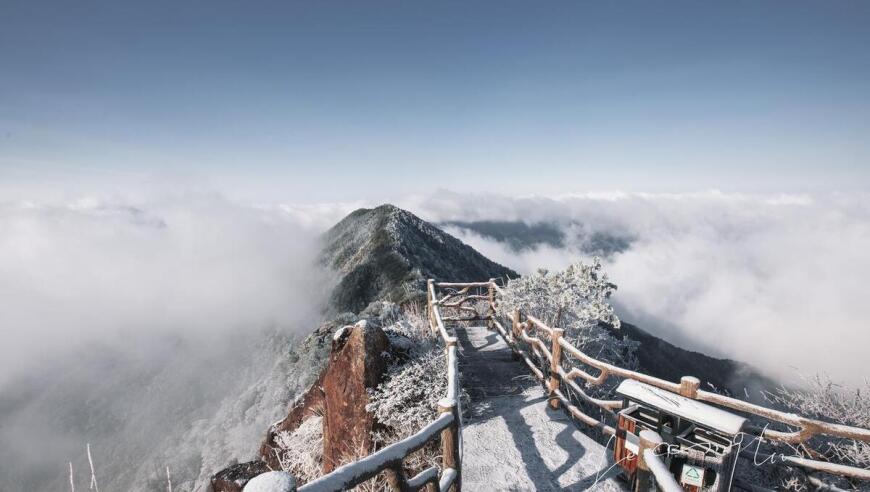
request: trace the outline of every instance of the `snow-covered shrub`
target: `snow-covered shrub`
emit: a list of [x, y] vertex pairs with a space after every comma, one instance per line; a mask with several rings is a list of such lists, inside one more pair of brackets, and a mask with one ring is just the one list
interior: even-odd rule
[[439, 399], [443, 398], [447, 391], [446, 366], [446, 359], [443, 353], [435, 350], [418, 353], [403, 363], [396, 364], [390, 367], [385, 380], [370, 396], [370, 402], [367, 408], [375, 417], [379, 423], [387, 427], [401, 439], [418, 431], [436, 418], [436, 405]]
[[283, 471], [293, 474], [300, 485], [319, 477], [322, 469], [323, 447], [322, 417], [318, 415], [313, 415], [304, 420], [296, 430], [277, 433], [275, 440], [277, 447], [274, 451]]
[[[443, 344], [430, 330], [425, 311], [417, 305], [412, 304], [404, 307], [401, 313], [385, 331], [391, 343], [393, 358], [382, 383], [370, 393], [367, 410], [373, 414], [378, 425], [373, 437], [378, 448], [404, 439], [418, 431], [437, 417], [437, 403], [447, 392], [447, 367]], [[414, 474], [435, 463], [439, 452], [437, 443], [433, 443], [407, 458], [404, 463], [409, 476]]]
[[400, 439], [416, 432], [435, 418], [436, 402], [446, 394], [446, 358], [440, 340], [431, 331], [425, 314], [419, 306], [412, 304], [403, 309], [400, 315], [384, 330], [390, 340], [394, 359], [388, 369], [383, 381], [370, 395], [367, 410], [374, 415], [378, 423], [390, 429]]
[[511, 280], [502, 290], [498, 304], [498, 315], [509, 316], [516, 307], [550, 325], [572, 329], [585, 326], [596, 326], [603, 322], [618, 330], [620, 322], [609, 302], [609, 298], [616, 289], [616, 285], [611, 283], [603, 269], [600, 259], [596, 257], [590, 266], [580, 261], [561, 271], [553, 273], [541, 268], [535, 273]]
[[[610, 331], [619, 329], [621, 323], [608, 299], [616, 289], [604, 271], [600, 259], [594, 258], [590, 265], [579, 262], [560, 272], [550, 272], [542, 269], [532, 274], [508, 281], [498, 298], [496, 314], [504, 318], [510, 317], [515, 309], [536, 317], [552, 327], [564, 328], [564, 339], [591, 357], [632, 370], [638, 367], [636, 352], [639, 344], [624, 338], [615, 337]], [[605, 386], [593, 389], [595, 394], [602, 395], [609, 393], [616, 382], [611, 380]], [[580, 364], [569, 357], [563, 357], [566, 370], [573, 364]]]

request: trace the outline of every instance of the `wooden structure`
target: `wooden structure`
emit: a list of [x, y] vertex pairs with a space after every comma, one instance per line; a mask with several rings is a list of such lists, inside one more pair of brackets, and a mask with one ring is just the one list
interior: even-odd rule
[[[447, 362], [447, 393], [438, 403], [438, 417], [414, 435], [384, 448], [362, 459], [342, 466], [329, 473], [298, 488], [298, 492], [327, 492], [349, 490], [385, 472], [390, 488], [397, 492], [426, 491], [457, 492], [461, 487], [461, 416], [457, 353], [457, 339], [449, 333], [442, 318], [440, 305], [432, 301], [436, 296], [432, 280], [428, 284], [428, 316], [431, 329], [444, 343]], [[410, 478], [406, 477], [402, 463], [411, 454], [435, 440], [441, 440], [441, 467], [433, 466]]]
[[616, 393], [623, 398], [623, 409], [618, 415], [614, 456], [630, 484], [636, 481], [640, 442], [639, 436], [645, 431], [654, 432], [668, 448], [661, 459], [672, 475], [678, 476], [683, 488], [690, 492], [698, 492], [702, 489], [712, 492], [728, 491], [731, 487], [742, 434], [747, 422], [745, 418], [694, 400], [632, 380], [625, 380], [616, 388]]
[[[637, 490], [651, 490], [652, 483], [661, 490], [695, 490], [677, 482], [670, 464], [697, 463], [722, 471], [732, 466], [733, 455], [723, 452], [726, 437], [746, 432], [743, 426], [744, 418], [731, 412], [749, 415], [794, 428], [790, 430], [775, 430], [765, 426], [757, 438], [797, 445], [816, 435], [826, 435], [870, 442], [870, 430], [826, 422], [780, 411], [700, 389], [700, 380], [690, 376], [683, 377], [680, 382], [672, 382], [610, 364], [585, 354], [564, 339], [562, 329], [549, 326], [533, 316], [516, 309], [506, 321], [495, 314], [501, 287], [494, 279], [482, 282], [436, 282], [429, 280], [427, 284], [427, 307], [430, 327], [446, 345], [448, 392], [438, 405], [439, 416], [416, 434], [300, 487], [299, 492], [344, 491], [387, 471], [392, 489], [400, 492], [419, 490], [457, 491], [461, 489], [462, 452], [460, 439], [461, 421], [456, 339], [444, 323], [482, 321], [498, 332], [518, 358], [547, 389], [552, 407], [563, 409], [580, 422], [609, 436], [625, 435], [615, 449], [617, 459], [627, 459], [623, 466], [637, 474]], [[442, 467], [432, 467], [411, 478], [404, 477], [402, 462], [409, 454], [440, 438], [442, 450]], [[870, 470], [803, 458], [780, 456], [779, 460], [795, 466], [861, 480], [870, 480]], [[605, 400], [589, 396], [578, 383], [578, 379], [592, 386], [600, 385], [612, 377], [623, 379], [623, 400]], [[690, 412], [669, 407], [660, 400], [676, 399], [685, 404], [703, 405]], [[585, 407], [596, 408], [603, 417], [595, 417], [579, 407], [581, 400]], [[657, 404], [639, 395], [640, 387], [661, 401]], [[705, 451], [699, 456], [693, 444], [706, 443]], [[662, 434], [681, 446], [668, 445]], [[649, 409], [656, 407], [658, 414], [650, 415]], [[661, 417], [666, 406], [671, 413]], [[686, 432], [688, 422], [693, 432]]]

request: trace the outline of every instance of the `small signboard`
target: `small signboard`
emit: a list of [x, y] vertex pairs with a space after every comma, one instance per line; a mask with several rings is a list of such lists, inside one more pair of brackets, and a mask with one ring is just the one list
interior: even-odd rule
[[687, 464], [683, 464], [680, 481], [683, 485], [688, 485], [702, 487], [703, 485], [705, 471], [704, 468]]

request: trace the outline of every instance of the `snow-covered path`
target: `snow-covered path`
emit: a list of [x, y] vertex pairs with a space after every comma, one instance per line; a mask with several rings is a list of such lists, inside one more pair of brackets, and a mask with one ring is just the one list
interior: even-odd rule
[[471, 408], [463, 429], [462, 485], [464, 490], [481, 491], [508, 490], [515, 491], [538, 490], [544, 491], [567, 490], [627, 490], [626, 484], [614, 478], [615, 468], [606, 473], [612, 462], [604, 447], [579, 431], [565, 412], [548, 410], [545, 392], [523, 364], [513, 360], [510, 350], [498, 334], [483, 327], [460, 328], [456, 330], [460, 348], [460, 367], [464, 388], [471, 396]]

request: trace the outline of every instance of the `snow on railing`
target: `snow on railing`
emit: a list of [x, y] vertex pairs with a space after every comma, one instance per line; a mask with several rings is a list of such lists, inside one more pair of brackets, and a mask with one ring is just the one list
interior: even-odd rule
[[638, 474], [639, 490], [653, 490], [649, 479], [654, 479], [655, 490], [660, 490], [666, 492], [684, 492], [683, 488], [677, 481], [662, 459], [662, 456], [668, 454], [668, 448], [664, 444], [660, 435], [650, 430], [641, 430], [639, 437], [639, 449]]
[[[454, 492], [460, 490], [461, 476], [461, 418], [459, 378], [457, 354], [457, 338], [447, 333], [434, 292], [433, 283], [429, 280], [427, 300], [429, 322], [431, 330], [439, 335], [444, 343], [447, 360], [447, 394], [437, 403], [439, 416], [433, 421], [415, 434], [382, 449], [357, 461], [343, 465], [329, 473], [298, 488], [298, 492], [337, 492], [351, 489], [373, 478], [382, 472], [386, 472], [387, 481], [391, 489], [398, 492], [407, 492], [425, 489], [429, 492]], [[440, 471], [434, 465], [411, 478], [406, 478], [402, 462], [413, 453], [440, 437], [442, 464]], [[263, 492], [296, 492], [294, 480], [291, 488], [287, 481], [274, 481], [282, 484], [280, 488], [261, 484], [252, 480], [246, 490], [252, 486]]]
[[[419, 490], [453, 492], [461, 490], [461, 409], [456, 337], [448, 332], [444, 321], [484, 321], [499, 333], [512, 350], [548, 389], [551, 407], [558, 408], [560, 404], [576, 419], [608, 435], [614, 435], [617, 431], [603, 420], [586, 414], [560, 389], [563, 384], [581, 399], [602, 410], [605, 415], [615, 417], [622, 401], [593, 398], [574, 381], [579, 378], [592, 386], [602, 385], [610, 376], [638, 381], [685, 397], [710, 403], [799, 428], [792, 432], [775, 431], [765, 427], [757, 437], [788, 443], [801, 443], [818, 434], [870, 442], [870, 430], [825, 422], [775, 410], [699, 389], [700, 381], [688, 375], [676, 383], [610, 364], [587, 355], [563, 338], [564, 329], [550, 327], [540, 320], [515, 309], [508, 331], [496, 317], [497, 296], [502, 291], [493, 278], [486, 282], [440, 283], [429, 280], [427, 284], [427, 307], [430, 329], [444, 341], [447, 360], [447, 394], [438, 403], [439, 416], [417, 433], [355, 462], [347, 464], [299, 488], [299, 492], [330, 492], [350, 489], [385, 471], [391, 489], [402, 492]], [[655, 480], [660, 489], [670, 491], [682, 490], [662, 462], [661, 453], [671, 452], [659, 446], [660, 437], [641, 434], [640, 470]], [[402, 463], [409, 456], [440, 435], [442, 456], [441, 468], [431, 467], [410, 478], [405, 478]], [[870, 481], [870, 470], [809, 459], [782, 457], [787, 463], [808, 469]], [[593, 375], [579, 367], [564, 370], [564, 355], [599, 372]], [[532, 355], [549, 364], [548, 376], [535, 364]], [[458, 314], [444, 316], [441, 309], [452, 310]], [[270, 492], [285, 492], [285, 489], [259, 489]], [[449, 291], [439, 299], [437, 289]]]
[[[496, 296], [502, 291], [493, 278], [487, 282], [452, 283], [434, 283], [434, 287], [450, 290], [448, 294], [436, 301], [437, 305], [452, 308], [461, 312], [475, 311], [476, 316], [459, 316], [443, 318], [454, 320], [485, 320], [498, 331], [513, 351], [548, 389], [551, 405], [555, 408], [561, 404], [578, 420], [609, 435], [615, 434], [615, 429], [604, 421], [582, 411], [559, 389], [562, 383], [581, 399], [602, 410], [605, 415], [615, 417], [615, 410], [621, 407], [621, 401], [597, 399], [587, 394], [575, 381], [578, 377], [591, 386], [601, 385], [611, 377], [635, 380], [689, 398], [709, 403], [798, 428], [795, 432], [782, 432], [765, 427], [757, 437], [790, 444], [799, 444], [818, 434], [870, 442], [870, 430], [861, 428], [826, 422], [772, 409], [712, 392], [699, 390], [700, 380], [691, 376], [683, 377], [679, 384], [610, 364], [585, 354], [562, 337], [564, 330], [550, 327], [540, 320], [519, 310], [515, 310], [511, 317], [509, 332], [495, 316]], [[787, 462], [805, 468], [870, 481], [870, 470], [803, 458], [792, 458]], [[597, 374], [591, 374], [580, 367], [573, 367], [567, 371], [563, 368], [563, 354], [567, 354], [570, 359], [597, 370]], [[487, 314], [480, 315], [479, 310], [465, 305], [482, 301], [488, 302]], [[549, 363], [549, 379], [535, 363], [529, 352], [541, 361]], [[487, 296], [469, 294], [474, 289], [487, 289]], [[431, 282], [429, 299], [437, 299]]]
[[374, 477], [385, 470], [391, 470], [393, 475], [398, 477], [396, 485], [399, 490], [419, 490], [431, 484], [433, 486], [439, 482], [438, 469], [434, 467], [429, 468], [410, 479], [403, 478], [402, 461], [412, 453], [422, 448], [441, 433], [450, 430], [454, 425], [457, 417], [451, 412], [442, 412], [439, 417], [412, 436], [384, 448], [355, 462], [341, 466], [330, 473], [299, 488], [299, 492], [330, 492], [348, 490]]

